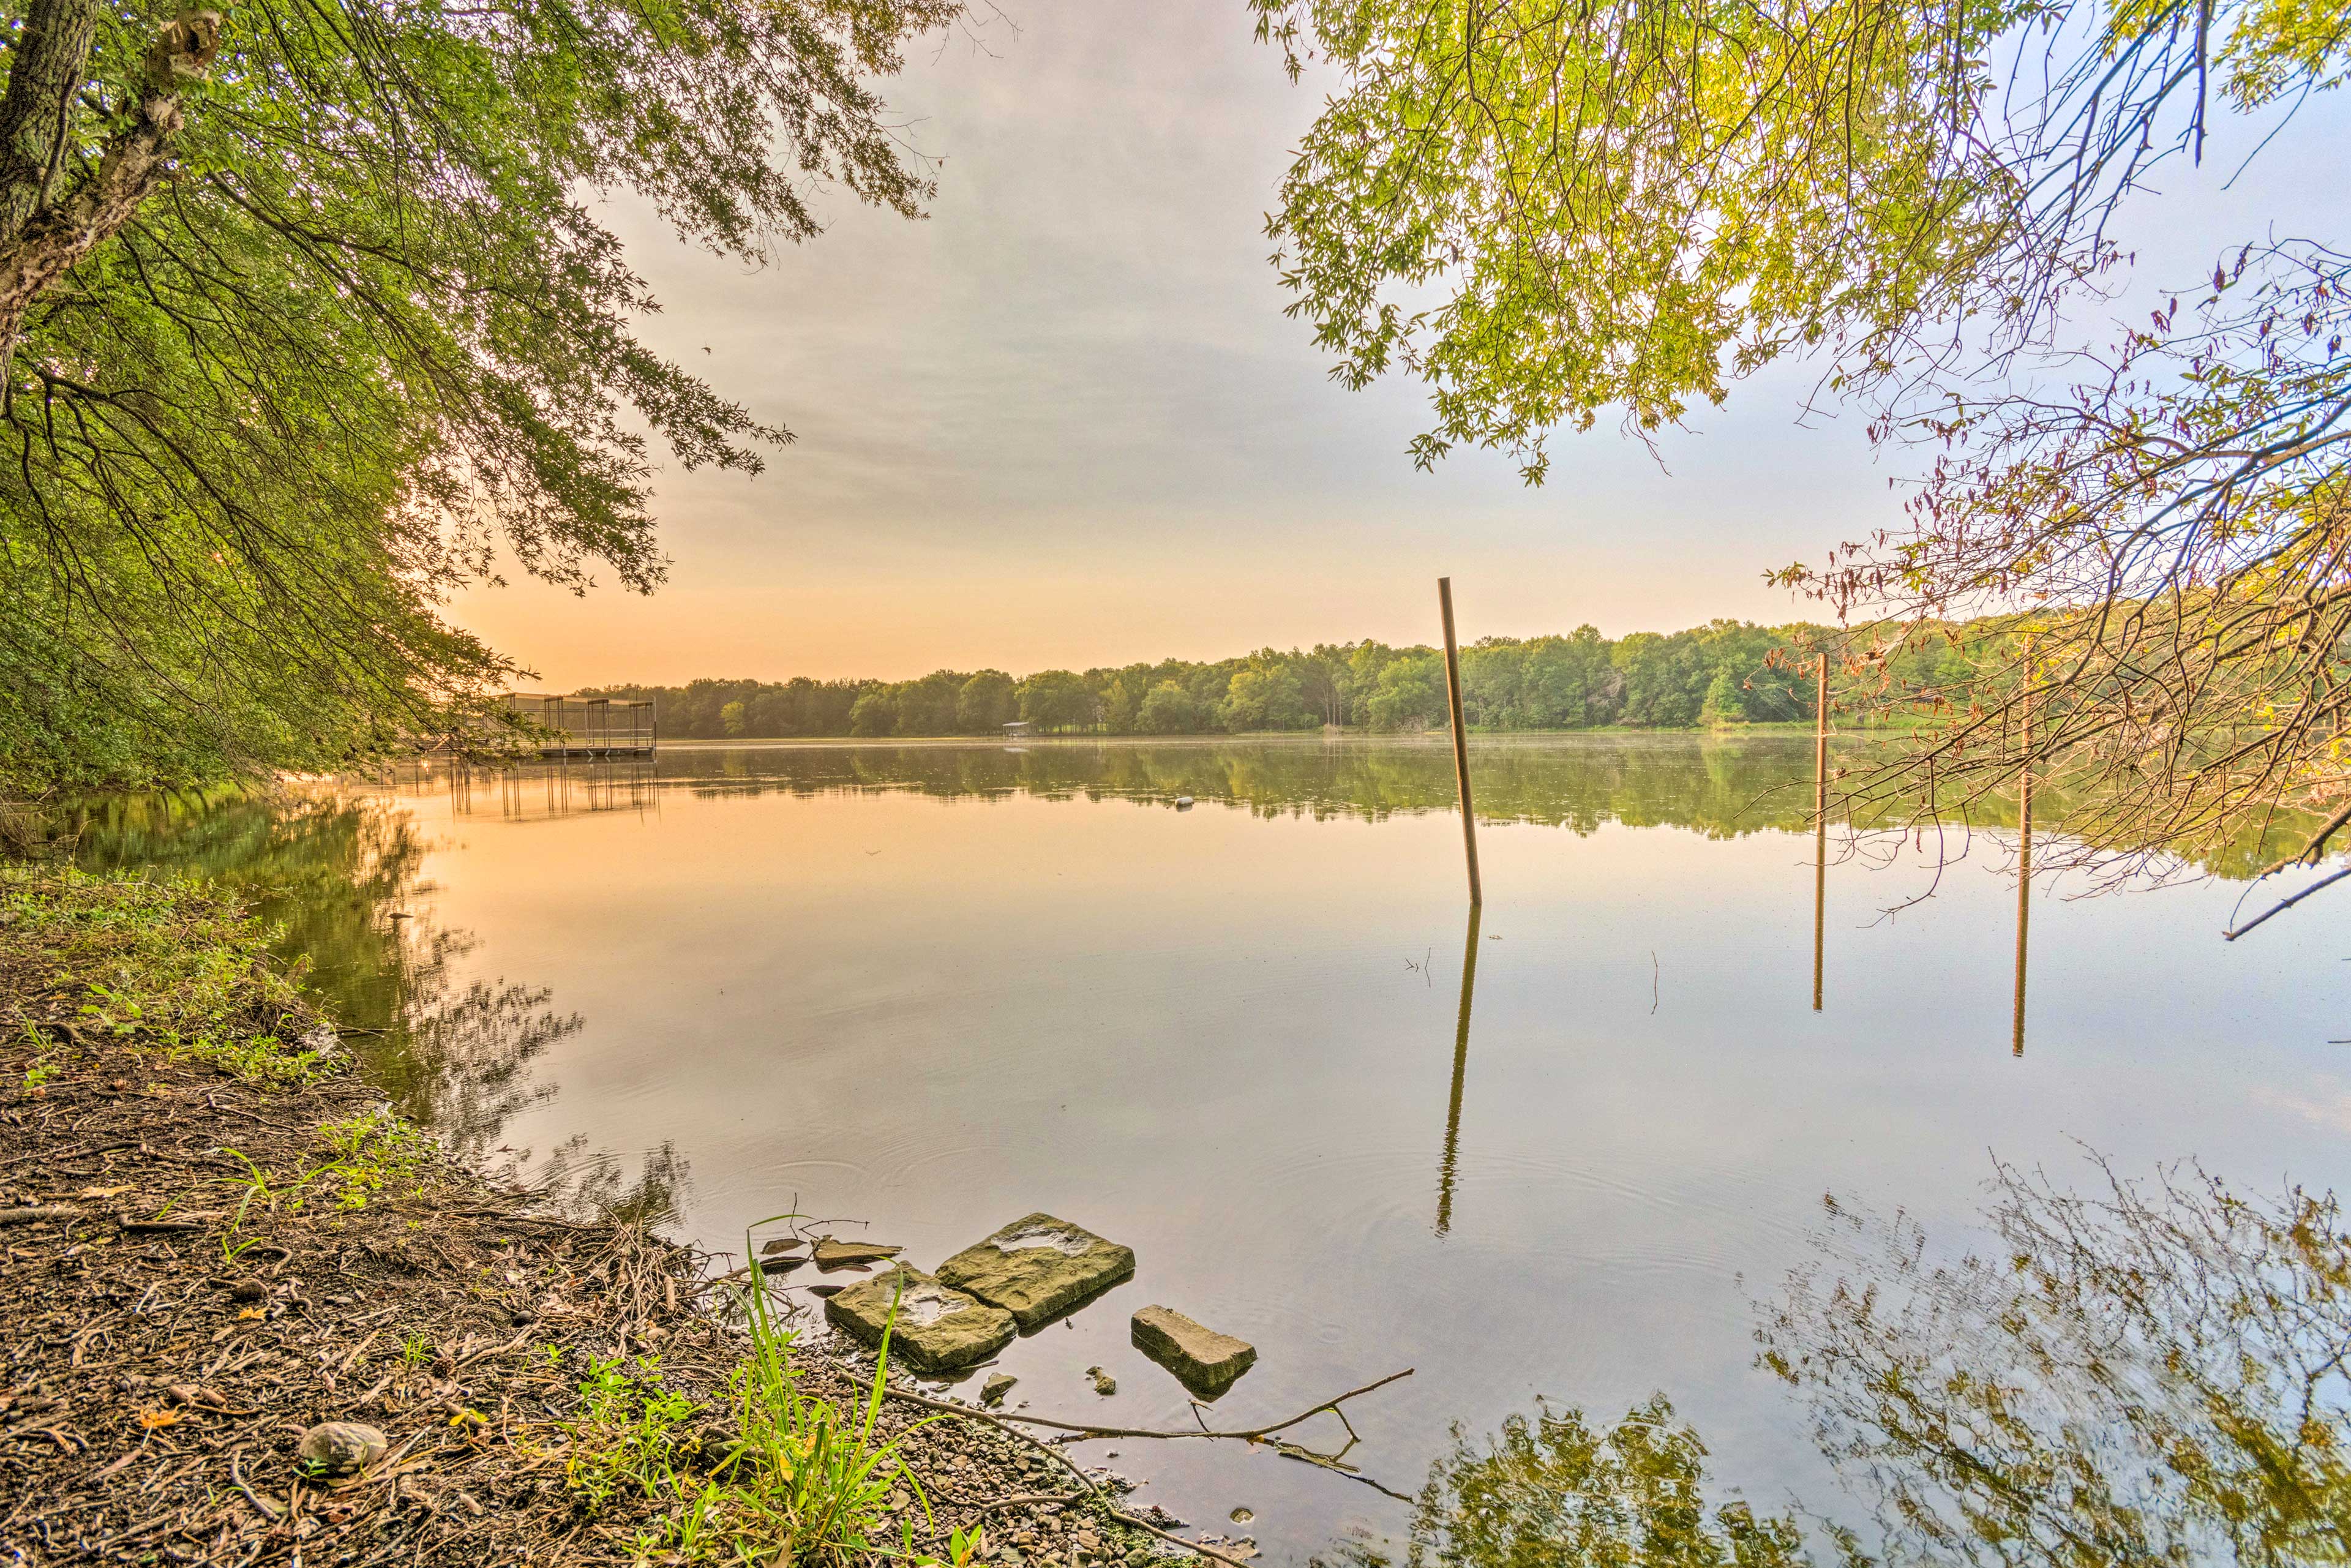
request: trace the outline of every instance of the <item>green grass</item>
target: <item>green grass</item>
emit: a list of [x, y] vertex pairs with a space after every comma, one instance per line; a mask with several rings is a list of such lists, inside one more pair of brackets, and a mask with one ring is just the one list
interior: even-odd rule
[[[87, 1038], [117, 1040], [180, 1059], [204, 1061], [239, 1077], [294, 1086], [312, 1082], [330, 1067], [328, 1056], [294, 1040], [308, 1019], [293, 977], [266, 958], [267, 932], [232, 905], [187, 883], [126, 875], [97, 875], [52, 865], [0, 862], [0, 925], [12, 966], [19, 994], [51, 989], [71, 1014], [72, 1029]], [[46, 1032], [40, 1036], [42, 1058], [53, 1056], [60, 1041]]]
[[726, 1410], [732, 1427], [709, 1419], [709, 1408], [665, 1385], [655, 1356], [597, 1359], [580, 1385], [583, 1415], [570, 1425], [566, 1481], [583, 1505], [596, 1511], [628, 1492], [662, 1508], [661, 1521], [635, 1542], [636, 1552], [689, 1563], [803, 1564], [826, 1568], [892, 1559], [916, 1564], [967, 1564], [987, 1550], [980, 1531], [954, 1533], [943, 1556], [918, 1548], [912, 1520], [893, 1520], [891, 1494], [902, 1487], [930, 1520], [928, 1499], [901, 1453], [906, 1432], [884, 1440], [875, 1434], [890, 1355], [886, 1329], [871, 1385], [847, 1410], [804, 1390], [793, 1354], [796, 1333], [776, 1316], [756, 1266], [750, 1288], [735, 1293], [750, 1335], [750, 1354], [731, 1376]]

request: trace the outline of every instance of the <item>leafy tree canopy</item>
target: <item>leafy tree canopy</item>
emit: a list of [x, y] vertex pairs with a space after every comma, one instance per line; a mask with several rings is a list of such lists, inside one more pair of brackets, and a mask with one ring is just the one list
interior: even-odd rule
[[[1425, 466], [1465, 442], [1513, 453], [1532, 482], [1548, 473], [1547, 433], [1614, 409], [1644, 435], [1774, 359], [1806, 353], [1823, 370], [1823, 395], [1867, 413], [1873, 434], [1932, 449], [1907, 524], [1773, 574], [1868, 621], [1844, 650], [1850, 677], [1876, 679], [1960, 620], [2004, 615], [2017, 636], [1940, 685], [1883, 682], [1884, 696], [1938, 721], [1865, 784], [1913, 789], [1926, 818], [1966, 813], [2033, 770], [2111, 802], [2097, 829], [2041, 858], [2043, 869], [2191, 857], [2286, 804], [2318, 809], [2325, 821], [2278, 863], [2314, 860], [2351, 821], [2351, 780], [2338, 740], [2351, 700], [2351, 256], [2320, 240], [2215, 236], [2212, 264], [2095, 350], [2082, 319], [2128, 276], [2110, 225], [2126, 202], [2158, 199], [2149, 174], [2227, 136], [2232, 160], [2297, 131], [2288, 103], [2340, 86], [2351, 63], [2351, 5], [2338, 0], [1833, 0], [1814, 5], [1416, 0], [1253, 0], [1261, 36], [1335, 72], [1338, 85], [1300, 146], [1270, 224], [1282, 280], [1349, 386], [1399, 370], [1427, 382], [1433, 418], [1411, 453]], [[2281, 123], [2265, 131], [2242, 116], [2274, 107]]]
[[633, 323], [657, 305], [592, 207], [608, 193], [646, 199], [689, 241], [755, 262], [819, 232], [814, 193], [826, 183], [912, 217], [930, 191], [928, 169], [895, 132], [871, 79], [893, 72], [909, 38], [956, 18], [953, 0], [684, 0], [608, 7], [536, 0], [253, 0], [224, 16], [130, 0], [21, 0], [0, 108], [0, 719], [15, 740], [1, 766], [16, 784], [331, 762], [408, 737], [502, 679], [512, 667], [434, 613], [439, 598], [507, 551], [526, 571], [580, 590], [602, 569], [638, 591], [661, 581], [648, 488], [655, 457], [755, 471], [763, 448], [790, 438], [640, 342]]

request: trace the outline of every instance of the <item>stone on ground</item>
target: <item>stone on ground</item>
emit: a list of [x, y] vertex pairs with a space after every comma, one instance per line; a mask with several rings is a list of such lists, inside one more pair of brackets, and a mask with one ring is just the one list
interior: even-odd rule
[[1132, 1319], [1132, 1342], [1149, 1357], [1176, 1375], [1189, 1391], [1207, 1398], [1222, 1393], [1256, 1361], [1256, 1349], [1244, 1341], [1207, 1328], [1181, 1313], [1158, 1304], [1137, 1311]]
[[297, 1451], [298, 1464], [305, 1475], [321, 1479], [334, 1479], [360, 1473], [382, 1457], [388, 1448], [387, 1439], [380, 1429], [362, 1423], [333, 1421], [314, 1426], [302, 1435]]
[[1012, 1313], [1022, 1330], [1030, 1330], [1132, 1274], [1136, 1264], [1134, 1251], [1071, 1223], [1041, 1212], [1024, 1217], [946, 1260], [938, 1270], [938, 1279]]
[[[868, 1345], [880, 1345], [886, 1324], [890, 1324], [890, 1355], [921, 1371], [946, 1371], [968, 1366], [993, 1355], [1016, 1336], [1013, 1316], [910, 1266], [904, 1265], [838, 1292], [826, 1300], [826, 1318]], [[893, 1299], [897, 1306], [894, 1323], [891, 1318]]]
[[987, 1378], [981, 1391], [981, 1402], [984, 1406], [992, 1407], [1000, 1406], [1011, 1388], [1019, 1381], [1012, 1375], [999, 1373]]

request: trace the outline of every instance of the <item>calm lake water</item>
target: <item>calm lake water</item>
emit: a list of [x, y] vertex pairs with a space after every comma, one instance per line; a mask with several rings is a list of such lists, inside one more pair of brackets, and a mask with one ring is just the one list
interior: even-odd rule
[[[1218, 1423], [1249, 1427], [1406, 1366], [1416, 1375], [1351, 1407], [1364, 1473], [1410, 1494], [1458, 1424], [1475, 1437], [1544, 1396], [1608, 1419], [1660, 1389], [1707, 1437], [1719, 1478], [1756, 1500], [1851, 1516], [1785, 1387], [1754, 1367], [1757, 1306], [1807, 1254], [1825, 1195], [1917, 1216], [1938, 1241], [1967, 1242], [1994, 1157], [2087, 1178], [2086, 1148], [2137, 1173], [2189, 1157], [2245, 1186], [2351, 1186], [2351, 984], [2346, 901], [2317, 901], [2232, 946], [2216, 936], [2241, 888], [2217, 882], [2115, 898], [2035, 897], [2024, 1039], [2012, 1033], [2016, 907], [2003, 830], [1981, 835], [1928, 904], [1882, 915], [1928, 884], [1927, 855], [1829, 870], [1822, 1009], [1814, 1011], [1809, 740], [1504, 739], [1475, 747], [1487, 904], [1472, 941], [1443, 741], [666, 748], [658, 761], [457, 777], [434, 769], [276, 803], [127, 800], [94, 812], [81, 843], [90, 863], [191, 865], [256, 890], [349, 1024], [392, 1027], [371, 1056], [389, 1090], [465, 1149], [602, 1192], [669, 1201], [679, 1230], [708, 1249], [739, 1250], [745, 1225], [788, 1207], [853, 1220], [925, 1266], [1029, 1210], [1050, 1209], [1136, 1249], [1136, 1280], [1003, 1354], [1031, 1411], [1142, 1425], [1188, 1424], [1182, 1389], [1128, 1344], [1128, 1314], [1159, 1301], [1257, 1344], [1260, 1362], [1214, 1409]], [[1353, 1529], [1397, 1535], [1408, 1509], [1344, 1477], [1234, 1445], [1088, 1444], [1185, 1520], [1221, 1531], [1237, 1506], [1272, 1562], [1301, 1560]], [[1119, 1381], [1101, 1400], [1082, 1375], [1098, 1363]]]

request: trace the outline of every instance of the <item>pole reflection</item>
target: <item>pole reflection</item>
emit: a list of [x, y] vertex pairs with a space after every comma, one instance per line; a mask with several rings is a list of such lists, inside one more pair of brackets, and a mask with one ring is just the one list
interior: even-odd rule
[[1455, 1183], [1459, 1124], [1470, 1032], [1476, 968], [1479, 956], [1481, 906], [1474, 902], [1468, 911], [1445, 1143], [1441, 1162], [1436, 1231], [1439, 1238], [1448, 1234]]

